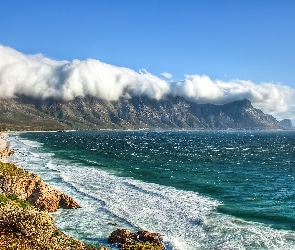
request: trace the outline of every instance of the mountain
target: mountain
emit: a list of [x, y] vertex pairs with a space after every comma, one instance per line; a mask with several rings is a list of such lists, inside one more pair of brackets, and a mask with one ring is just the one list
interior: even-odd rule
[[295, 128], [292, 124], [291, 120], [289, 119], [282, 119], [284, 120], [280, 121], [281, 126], [286, 129], [290, 130], [294, 130]]
[[223, 105], [203, 104], [198, 104], [187, 100], [181, 97], [168, 96], [158, 101], [144, 96], [140, 97], [133, 97], [129, 99], [123, 98], [114, 102], [105, 101], [89, 96], [84, 98], [78, 97], [71, 101], [59, 100], [51, 98], [45, 99], [26, 97], [28, 96], [21, 96], [14, 99], [0, 99], [0, 129], [19, 130], [54, 130], [77, 129], [188, 129], [284, 129], [283, 125], [270, 115], [265, 114], [260, 110], [253, 107], [249, 100], [237, 101]]

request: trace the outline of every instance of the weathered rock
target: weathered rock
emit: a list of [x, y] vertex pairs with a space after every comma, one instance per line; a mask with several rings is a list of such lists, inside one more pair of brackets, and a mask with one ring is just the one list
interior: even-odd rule
[[19, 199], [24, 200], [29, 202], [37, 208], [43, 211], [51, 212], [55, 211], [59, 208], [79, 208], [79, 205], [69, 196], [60, 192], [59, 190], [45, 183], [38, 175], [30, 173], [23, 169], [19, 168], [15, 165], [10, 163], [0, 163], [0, 193], [4, 195], [16, 194]]
[[126, 229], [118, 229], [114, 231], [113, 231], [111, 235], [108, 239], [109, 243], [117, 243], [118, 247], [122, 250], [129, 249], [146, 249], [141, 247], [148, 246], [153, 248], [145, 248], [148, 249], [155, 249], [164, 250], [166, 249], [164, 245], [161, 240], [162, 239], [162, 235], [158, 233], [153, 233], [143, 230], [141, 230], [135, 233], [130, 233], [130, 231]]
[[[134, 240], [134, 241], [147, 242], [151, 243], [152, 245], [156, 245], [160, 246], [163, 245], [162, 240], [161, 242], [162, 236], [162, 235], [158, 233], [153, 233], [143, 230], [141, 230], [136, 233], [133, 234]], [[164, 249], [165, 249], [164, 245], [163, 248]]]
[[132, 234], [131, 234], [129, 230], [125, 229], [118, 229], [114, 231], [113, 231], [108, 239], [109, 242], [112, 243], [119, 243], [123, 244], [129, 241], [131, 237]]

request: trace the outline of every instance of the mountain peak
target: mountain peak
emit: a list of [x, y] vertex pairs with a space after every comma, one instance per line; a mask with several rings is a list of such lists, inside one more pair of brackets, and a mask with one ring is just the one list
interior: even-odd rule
[[245, 109], [253, 108], [252, 104], [248, 99], [245, 99], [241, 100], [235, 101], [231, 103], [228, 104], [230, 104], [237, 105]]

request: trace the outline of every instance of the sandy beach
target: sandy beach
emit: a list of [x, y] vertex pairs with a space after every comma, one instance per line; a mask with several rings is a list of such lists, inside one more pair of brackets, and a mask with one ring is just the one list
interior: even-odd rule
[[0, 132], [0, 148], [1, 152], [2, 150], [7, 148], [8, 144], [7, 146], [8, 143], [5, 139], [4, 141], [4, 136], [7, 134], [4, 132]]
[[7, 134], [4, 132], [0, 132], [0, 159], [2, 162], [6, 162], [6, 157], [12, 155], [13, 153], [13, 151], [9, 149], [9, 142], [3, 138]]

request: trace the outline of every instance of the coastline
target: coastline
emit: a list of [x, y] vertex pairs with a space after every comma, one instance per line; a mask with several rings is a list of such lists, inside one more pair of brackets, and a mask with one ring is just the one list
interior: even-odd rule
[[7, 141], [2, 138], [8, 133], [4, 132], [0, 132], [0, 149], [5, 148], [7, 144]]
[[[55, 218], [49, 212], [55, 212], [58, 208], [75, 209], [80, 207], [71, 197], [52, 186], [43, 182], [42, 178], [36, 174], [19, 167], [8, 158], [15, 152], [10, 147], [10, 142], [4, 138], [8, 132], [0, 132], [0, 248], [5, 245], [6, 249], [14, 249], [15, 245], [19, 249], [40, 249], [49, 250], [54, 249], [58, 250], [69, 249], [76, 250], [109, 250], [105, 243], [94, 244], [94, 245], [75, 239], [67, 234], [57, 227]], [[158, 233], [154, 233], [144, 230], [132, 233], [125, 228], [117, 228], [106, 240], [119, 249], [144, 249], [165, 250], [162, 235]], [[61, 201], [56, 204], [56, 197]], [[32, 197], [36, 197], [32, 201]]]
[[[60, 193], [57, 189], [43, 182], [41, 178], [35, 174], [20, 168], [6, 158], [10, 156], [14, 153], [10, 148], [10, 143], [4, 138], [7, 134], [7, 132], [0, 132], [0, 164], [1, 168], [0, 177], [1, 182], [0, 187], [0, 249], [3, 245], [7, 249], [23, 248], [28, 249], [59, 249], [61, 250], [70, 247], [70, 249], [93, 250], [107, 250], [108, 248], [103, 247], [97, 248], [87, 245], [82, 242], [71, 237], [59, 230], [56, 226], [54, 218], [49, 214], [50, 210], [46, 209], [42, 205], [38, 207], [38, 204], [33, 204], [27, 199], [20, 195], [18, 196], [13, 192], [10, 191], [14, 189], [19, 189], [20, 186], [23, 186], [26, 181], [32, 186], [32, 181], [34, 187], [38, 189], [42, 186], [50, 193]], [[16, 188], [10, 183], [17, 183], [18, 187]], [[11, 190], [6, 193], [2, 191], [10, 188]], [[67, 199], [73, 199], [65, 194], [60, 194], [66, 196]], [[50, 199], [44, 202], [49, 203], [53, 202]], [[30, 180], [31, 176], [36, 180]], [[77, 208], [80, 206], [72, 207], [73, 208]], [[41, 197], [45, 195], [42, 193]], [[61, 202], [65, 203], [63, 199]]]

